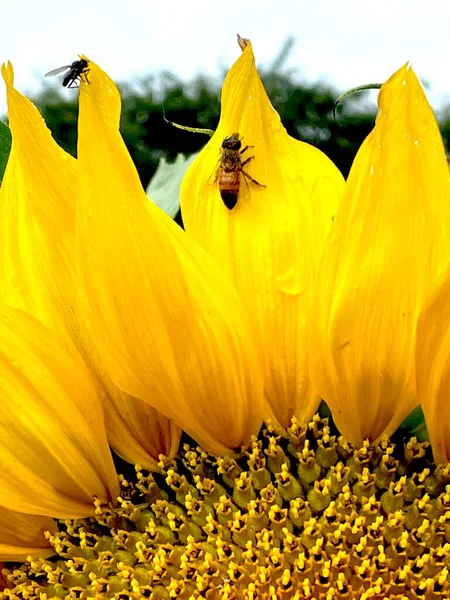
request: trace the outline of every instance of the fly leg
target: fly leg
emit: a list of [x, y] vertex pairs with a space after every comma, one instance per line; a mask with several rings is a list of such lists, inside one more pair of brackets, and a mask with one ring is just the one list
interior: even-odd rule
[[[90, 83], [88, 78], [87, 76], [90, 71], [90, 69], [85, 69], [81, 74], [80, 76], [81, 78], [82, 79], [87, 83]], [[84, 76], [84, 80], [83, 78], [83, 74]]]

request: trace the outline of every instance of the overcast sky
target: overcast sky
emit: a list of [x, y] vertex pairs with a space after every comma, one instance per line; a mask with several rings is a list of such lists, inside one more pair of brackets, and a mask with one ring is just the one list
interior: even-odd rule
[[[74, 0], [70, 3], [53, 0], [4, 0], [1, 10], [0, 61], [11, 60], [14, 66], [16, 87], [24, 92], [35, 93], [39, 91], [44, 72], [71, 62], [82, 52], [97, 62], [116, 81], [131, 80], [166, 69], [186, 79], [199, 71], [218, 76], [224, 68], [228, 68], [240, 53], [236, 40], [236, 32], [252, 40], [258, 64], [269, 65], [289, 35], [295, 36], [296, 42], [287, 64], [297, 70], [300, 79], [330, 81], [340, 91], [367, 82], [383, 81], [409, 59], [423, 82], [429, 83], [428, 96], [435, 109], [450, 98], [449, 40], [450, 22], [450, 2], [446, 0], [231, 0]], [[0, 83], [0, 115], [5, 113], [4, 88]], [[60, 80], [54, 78], [53, 85], [60, 85]]]

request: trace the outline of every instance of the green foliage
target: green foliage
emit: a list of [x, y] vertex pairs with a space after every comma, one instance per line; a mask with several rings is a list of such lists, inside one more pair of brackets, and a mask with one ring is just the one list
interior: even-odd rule
[[59, 145], [72, 155], [76, 156], [77, 132], [78, 106], [78, 100], [76, 92], [72, 100], [68, 101], [61, 94], [60, 88], [48, 87], [39, 97], [33, 100], [38, 107], [53, 135]]
[[450, 106], [448, 105], [440, 111], [439, 110], [438, 116], [438, 120], [440, 124], [441, 133], [443, 138], [444, 144], [446, 148], [447, 152], [447, 156], [449, 159], [450, 145]]
[[[400, 425], [396, 431], [391, 437], [391, 440], [398, 444], [401, 448], [404, 442], [414, 436], [421, 442], [429, 441], [429, 437], [424, 415], [421, 406], [416, 406]], [[318, 409], [318, 412], [322, 419], [327, 418], [329, 421], [331, 435], [339, 435], [340, 433], [334, 422], [331, 411], [327, 404], [322, 400]]]
[[413, 410], [403, 422], [400, 427], [399, 431], [404, 431], [407, 437], [416, 436], [420, 442], [429, 440], [428, 431], [426, 426], [425, 419], [421, 406], [416, 406]]
[[170, 163], [181, 153], [187, 156], [199, 151], [207, 141], [204, 135], [186, 132], [169, 125], [164, 119], [164, 112], [167, 119], [177, 123], [194, 127], [216, 129], [220, 112], [219, 91], [207, 78], [199, 77], [187, 85], [166, 72], [158, 84], [164, 90], [159, 94], [154, 91], [156, 81], [151, 78], [143, 82], [142, 95], [136, 93], [135, 88], [122, 87], [123, 109], [121, 124], [122, 134], [145, 187], [163, 156]]
[[10, 130], [4, 123], [0, 122], [0, 183], [1, 183], [9, 156], [11, 147], [11, 142], [12, 140]]
[[178, 155], [174, 163], [168, 164], [165, 158], [161, 158], [159, 165], [147, 188], [147, 193], [150, 199], [170, 216], [174, 219], [180, 209], [180, 188], [182, 180], [187, 169], [199, 154], [195, 153], [188, 158], [181, 154]]

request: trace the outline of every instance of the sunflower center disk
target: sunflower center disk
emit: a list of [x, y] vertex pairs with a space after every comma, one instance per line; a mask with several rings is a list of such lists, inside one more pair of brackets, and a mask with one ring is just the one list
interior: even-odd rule
[[236, 459], [214, 458], [198, 448], [185, 443], [178, 459], [164, 469], [162, 474], [149, 474], [136, 467], [135, 482], [122, 478], [122, 495], [120, 508], [98, 506], [96, 518], [61, 523], [62, 531], [50, 539], [58, 556], [49, 560], [38, 560], [4, 572], [10, 588], [3, 592], [4, 598], [149, 598], [153, 600], [202, 598], [231, 600], [282, 599], [434, 599], [450, 597], [450, 467], [433, 465], [429, 443], [420, 443], [414, 438], [395, 444], [387, 442], [355, 449], [342, 438], [332, 435], [328, 420], [315, 416], [306, 428], [293, 421], [286, 439], [267, 429]]

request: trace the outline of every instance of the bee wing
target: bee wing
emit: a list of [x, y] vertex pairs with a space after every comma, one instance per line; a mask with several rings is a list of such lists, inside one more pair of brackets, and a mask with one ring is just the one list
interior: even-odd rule
[[202, 195], [211, 198], [210, 194], [213, 194], [214, 198], [213, 202], [222, 203], [218, 179], [221, 159], [219, 158], [210, 174], [202, 186]]
[[215, 166], [213, 170], [209, 176], [207, 180], [205, 185], [212, 185], [217, 182], [216, 181], [217, 174], [220, 163], [220, 159], [218, 159]]
[[250, 200], [251, 192], [250, 186], [248, 181], [246, 177], [241, 172], [239, 175], [240, 179], [239, 200], [241, 202], [247, 202]]
[[45, 74], [45, 77], [55, 76], [64, 72], [71, 68], [71, 67], [69, 64], [68, 66], [64, 66], [54, 69], [50, 71]]

